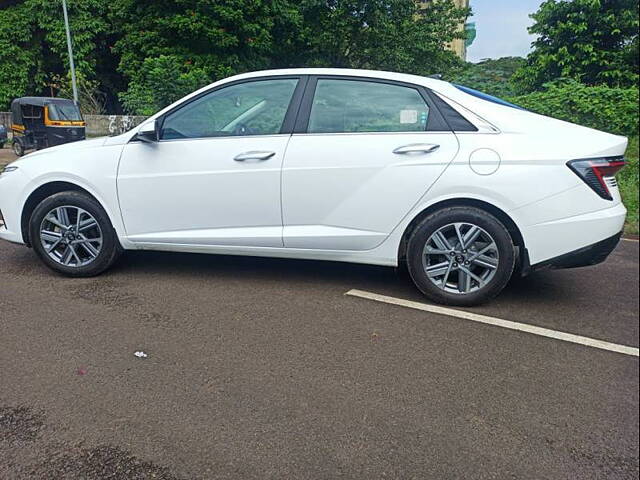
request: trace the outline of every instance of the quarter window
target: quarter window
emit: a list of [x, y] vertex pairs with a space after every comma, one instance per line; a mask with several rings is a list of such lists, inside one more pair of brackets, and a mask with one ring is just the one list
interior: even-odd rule
[[160, 139], [175, 139], [232, 136], [262, 135], [279, 134], [298, 79], [275, 79], [250, 82], [233, 85], [210, 92], [167, 115], [163, 123]]
[[417, 89], [397, 85], [367, 81], [326, 79], [318, 79], [315, 94], [311, 109], [307, 132], [312, 133], [372, 132], [402, 132], [425, 131], [429, 114], [429, 108]]

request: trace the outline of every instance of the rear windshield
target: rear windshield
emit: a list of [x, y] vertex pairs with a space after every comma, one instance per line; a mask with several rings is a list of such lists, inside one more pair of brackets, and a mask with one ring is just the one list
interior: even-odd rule
[[511, 103], [499, 98], [479, 91], [471, 88], [460, 85], [454, 84], [455, 87], [464, 92], [475, 97], [494, 103], [501, 105], [523, 110], [525, 109], [517, 105]]
[[82, 117], [80, 112], [77, 106], [71, 103], [66, 104], [49, 104], [48, 107], [49, 117], [51, 120], [64, 121], [81, 121]]

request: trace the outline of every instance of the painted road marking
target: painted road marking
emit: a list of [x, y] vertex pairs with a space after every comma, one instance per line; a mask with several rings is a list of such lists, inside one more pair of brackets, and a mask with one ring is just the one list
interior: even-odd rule
[[638, 239], [624, 238], [621, 239], [624, 241], [638, 243], [639, 241]]
[[375, 301], [453, 317], [528, 333], [559, 340], [623, 354], [638, 357], [640, 352], [638, 348], [617, 344], [536, 326], [501, 319], [450, 308], [416, 302], [354, 289], [345, 293], [345, 295], [357, 297]]

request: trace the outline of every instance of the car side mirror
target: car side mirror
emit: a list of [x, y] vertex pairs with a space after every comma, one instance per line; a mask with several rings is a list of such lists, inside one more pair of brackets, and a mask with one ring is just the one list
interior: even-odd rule
[[143, 142], [150, 143], [159, 141], [159, 125], [156, 119], [155, 121], [146, 123], [141, 126], [136, 135], [137, 139]]

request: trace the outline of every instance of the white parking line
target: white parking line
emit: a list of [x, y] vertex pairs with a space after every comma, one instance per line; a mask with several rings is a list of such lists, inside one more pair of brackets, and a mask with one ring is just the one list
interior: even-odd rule
[[639, 348], [616, 344], [599, 340], [544, 328], [473, 313], [439, 306], [426, 304], [354, 289], [345, 293], [345, 295], [363, 298], [375, 301], [419, 310], [437, 314], [450, 316], [476, 322], [524, 332], [577, 344], [637, 357], [639, 356]]
[[624, 241], [638, 243], [639, 241], [638, 239], [624, 238], [621, 239]]

